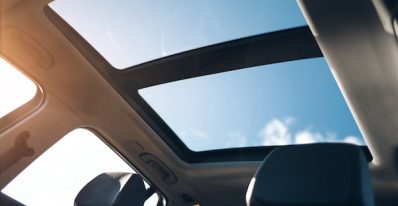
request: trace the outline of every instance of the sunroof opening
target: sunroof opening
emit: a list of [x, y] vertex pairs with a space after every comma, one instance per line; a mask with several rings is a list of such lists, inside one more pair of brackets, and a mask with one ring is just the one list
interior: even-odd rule
[[199, 77], [153, 86], [139, 90], [139, 93], [145, 100], [192, 151], [199, 151], [256, 146], [299, 144], [322, 142], [345, 142], [361, 145], [365, 144], [361, 134], [324, 58], [313, 58], [261, 66]]
[[244, 0], [236, 1], [223, 0], [217, 1], [206, 0], [198, 1], [181, 1], [177, 0], [167, 1], [105, 1], [87, 0], [83, 1], [73, 0], [55, 0], [49, 6], [65, 20], [81, 35], [111, 64], [118, 69], [122, 69], [166, 56], [201, 47], [240, 38], [289, 28], [306, 25], [305, 20], [301, 13], [296, 1], [269, 0], [265, 1], [257, 0], [248, 2]]

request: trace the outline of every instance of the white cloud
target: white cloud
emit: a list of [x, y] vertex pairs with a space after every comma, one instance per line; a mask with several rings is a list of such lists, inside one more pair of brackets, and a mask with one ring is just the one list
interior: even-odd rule
[[259, 135], [263, 145], [277, 145], [300, 144], [304, 144], [320, 142], [342, 142], [360, 145], [364, 144], [363, 140], [358, 137], [354, 136], [347, 136], [343, 138], [337, 138], [333, 133], [327, 132], [326, 133], [314, 132], [309, 129], [300, 130], [293, 134], [289, 129], [289, 125], [295, 120], [292, 118], [287, 118], [284, 120], [274, 119], [267, 123], [264, 127], [260, 132]]
[[264, 128], [260, 131], [259, 135], [262, 141], [263, 146], [264, 145], [283, 145], [290, 144], [292, 140], [291, 134], [290, 134], [288, 130], [288, 126], [289, 122], [287, 121], [282, 121], [278, 119], [273, 119], [273, 120], [267, 123]]
[[313, 143], [322, 141], [323, 137], [320, 133], [313, 133], [308, 130], [304, 130], [295, 134], [294, 142], [297, 144], [302, 144]]
[[286, 125], [290, 125], [290, 124], [294, 123], [295, 119], [292, 117], [287, 117], [283, 119], [283, 121]]
[[343, 141], [349, 143], [360, 145], [364, 144], [363, 140], [362, 140], [359, 138], [355, 136], [349, 136], [345, 137]]

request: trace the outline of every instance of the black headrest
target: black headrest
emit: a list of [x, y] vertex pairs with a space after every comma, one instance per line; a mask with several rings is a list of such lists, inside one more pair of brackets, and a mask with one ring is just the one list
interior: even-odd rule
[[126, 173], [103, 173], [95, 178], [86, 185], [83, 188], [78, 194], [75, 199], [75, 206], [90, 206], [94, 205], [109, 206], [115, 205], [122, 206], [143, 206], [146, 199], [146, 189], [142, 177], [136, 174]]
[[366, 159], [361, 148], [350, 144], [327, 143], [325, 144], [315, 144], [284, 146], [276, 149], [268, 155], [258, 170], [255, 176], [250, 183], [246, 196], [246, 201], [249, 206], [257, 206], [261, 205], [272, 206], [357, 206], [374, 206], [374, 200], [370, 176]]

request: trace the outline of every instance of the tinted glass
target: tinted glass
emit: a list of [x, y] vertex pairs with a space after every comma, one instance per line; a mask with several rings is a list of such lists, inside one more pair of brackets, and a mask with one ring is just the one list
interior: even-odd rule
[[106, 59], [116, 68], [121, 69], [162, 57], [196, 48], [230, 40], [278, 30], [300, 26], [306, 23], [300, 11], [296, 1], [266, 0], [256, 0], [248, 2], [244, 0], [233, 1], [227, 0], [220, 0], [216, 1], [210, 0], [193, 1], [173, 0], [169, 1], [157, 0], [144, 1], [140, 0], [123, 0], [117, 1], [105, 0], [101, 1], [93, 0], [56, 0], [49, 5], [78, 32]]
[[197, 151], [252, 146], [298, 144], [317, 142], [346, 142], [364, 145], [364, 141], [335, 81], [324, 58], [314, 58], [262, 66], [200, 77], [164, 84], [142, 89], [139, 93], [191, 150]]

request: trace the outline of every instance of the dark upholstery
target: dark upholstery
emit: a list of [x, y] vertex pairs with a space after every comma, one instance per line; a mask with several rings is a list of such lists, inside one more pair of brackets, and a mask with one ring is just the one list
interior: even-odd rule
[[251, 206], [258, 206], [260, 205], [271, 206], [374, 206], [374, 199], [371, 184], [371, 180], [366, 159], [361, 148], [357, 146], [349, 144], [331, 143], [319, 144], [297, 145], [279, 147], [269, 154], [259, 168], [255, 176], [250, 183], [246, 196], [247, 204]]
[[146, 199], [146, 189], [142, 177], [136, 174], [124, 173], [103, 173], [95, 178], [86, 185], [79, 193], [75, 199], [75, 206], [87, 206], [91, 205], [102, 206], [111, 206], [115, 205], [120, 206], [143, 206]]

